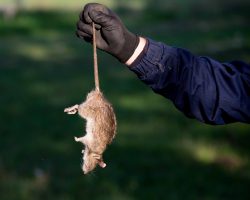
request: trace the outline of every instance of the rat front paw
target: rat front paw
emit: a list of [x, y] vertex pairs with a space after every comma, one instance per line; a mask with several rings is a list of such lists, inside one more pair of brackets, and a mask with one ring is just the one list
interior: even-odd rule
[[94, 153], [93, 152], [93, 157], [98, 160], [98, 163], [100, 167], [105, 168], [106, 167], [106, 163], [103, 162], [102, 157], [101, 155]]
[[81, 137], [77, 138], [79, 137], [74, 137], [74, 138], [76, 142], [80, 142], [86, 145], [86, 137]]

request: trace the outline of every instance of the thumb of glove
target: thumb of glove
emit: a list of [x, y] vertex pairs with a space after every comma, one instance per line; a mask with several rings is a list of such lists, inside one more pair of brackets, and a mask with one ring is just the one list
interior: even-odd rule
[[115, 24], [115, 22], [113, 21], [115, 21], [113, 16], [100, 11], [93, 10], [89, 15], [93, 22], [95, 22], [95, 24], [100, 25], [100, 28], [106, 28]]

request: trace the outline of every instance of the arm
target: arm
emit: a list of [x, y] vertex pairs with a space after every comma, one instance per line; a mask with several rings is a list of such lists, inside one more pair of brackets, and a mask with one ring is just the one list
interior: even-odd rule
[[242, 62], [220, 63], [210, 58], [204, 57], [198, 57], [183, 49], [171, 47], [164, 44], [153, 41], [140, 38], [126, 29], [117, 15], [101, 4], [87, 4], [80, 16], [80, 19], [77, 25], [77, 36], [89, 42], [92, 40], [92, 35], [91, 22], [93, 21], [100, 27], [97, 27], [97, 47], [109, 53], [122, 62], [128, 65], [131, 70], [136, 73], [139, 78], [156, 92], [171, 100], [178, 109], [183, 112], [186, 116], [197, 119], [203, 122], [211, 124], [224, 124], [237, 121], [250, 123], [250, 66]]
[[237, 61], [229, 63], [222, 63], [207, 57], [198, 57], [183, 49], [171, 47], [148, 39], [147, 44], [135, 60], [130, 64], [129, 68], [136, 73], [139, 78], [156, 92], [171, 100], [177, 108], [187, 116], [209, 124], [223, 124], [240, 121], [250, 123], [250, 66], [245, 63]]

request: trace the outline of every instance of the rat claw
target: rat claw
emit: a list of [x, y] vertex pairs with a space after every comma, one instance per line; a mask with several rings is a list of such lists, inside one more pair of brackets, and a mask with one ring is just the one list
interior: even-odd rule
[[76, 109], [74, 110], [64, 110], [64, 112], [66, 112], [68, 114], [74, 114], [78, 111]]
[[78, 111], [75, 110], [73, 111], [71, 111], [66, 114], [68, 114], [72, 115], [76, 113]]

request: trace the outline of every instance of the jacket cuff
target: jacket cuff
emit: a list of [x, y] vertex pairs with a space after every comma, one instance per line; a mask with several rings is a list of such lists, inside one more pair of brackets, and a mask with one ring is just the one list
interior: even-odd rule
[[154, 41], [150, 39], [147, 39], [147, 44], [146, 44], [144, 49], [138, 57], [129, 67], [129, 69], [135, 73], [138, 77], [141, 80], [151, 87], [153, 89], [157, 89], [158, 87], [158, 82], [161, 81], [168, 76], [168, 79], [173, 79], [176, 77], [174, 76], [169, 77], [170, 76], [169, 72], [173, 73], [178, 65], [178, 55], [177, 57], [178, 52], [177, 52], [176, 48], [169, 46], [159, 42]]
[[145, 51], [146, 46], [148, 42], [147, 41], [145, 38], [141, 37], [139, 37], [139, 41], [137, 46], [130, 58], [127, 60], [125, 64], [129, 67], [133, 65], [133, 63], [134, 63], [139, 59], [140, 59]]

